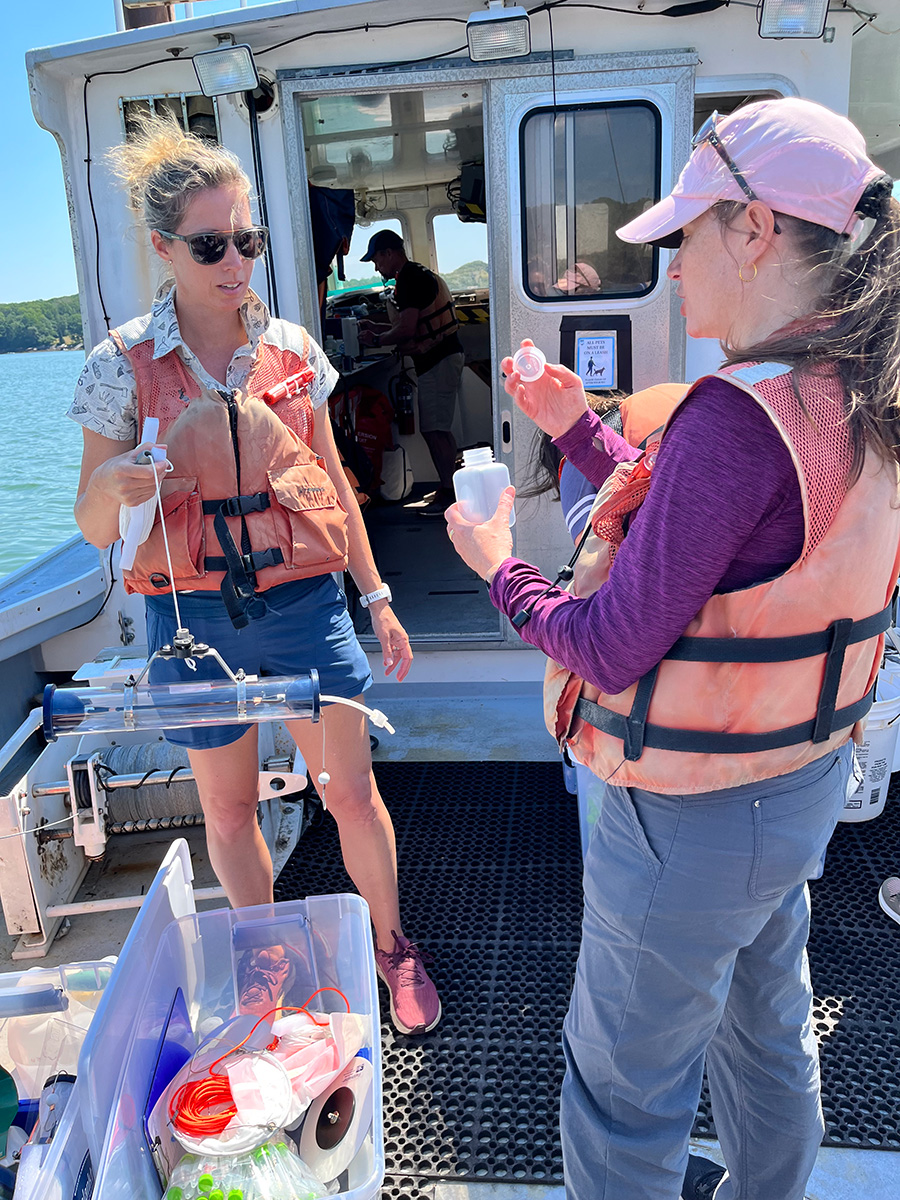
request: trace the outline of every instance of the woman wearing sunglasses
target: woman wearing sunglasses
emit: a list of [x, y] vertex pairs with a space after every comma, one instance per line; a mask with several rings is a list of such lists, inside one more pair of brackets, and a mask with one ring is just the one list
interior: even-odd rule
[[[75, 517], [88, 540], [103, 548], [120, 535], [120, 507], [131, 511], [161, 491], [166, 530], [157, 516], [125, 576], [128, 589], [145, 594], [150, 651], [172, 643], [179, 623], [219, 652], [233, 670], [280, 676], [318, 670], [322, 693], [358, 699], [372, 679], [334, 574], [349, 565], [381, 644], [385, 671], [404, 679], [413, 659], [408, 637], [390, 609], [391, 594], [378, 577], [354, 492], [340, 466], [325, 402], [338, 375], [303, 328], [272, 317], [249, 286], [254, 263], [267, 247], [267, 230], [252, 223], [249, 181], [236, 158], [224, 149], [184, 133], [174, 121], [147, 120], [110, 156], [157, 254], [172, 275], [148, 314], [113, 331], [88, 357], [70, 413], [84, 427], [84, 452]], [[378, 970], [389, 986], [393, 1021], [403, 1033], [421, 1032], [438, 1024], [441, 1004], [416, 946], [404, 937], [399, 912], [394, 831], [372, 773], [369, 737], [362, 713], [333, 704], [318, 723], [289, 724], [313, 779], [327, 779], [327, 806], [338, 823], [346, 869], [370, 907], [376, 936]], [[273, 901], [272, 864], [257, 822], [258, 765], [257, 727], [232, 726], [172, 731], [168, 740], [187, 747], [205, 817], [210, 860], [233, 906], [257, 905]], [[211, 658], [156, 660], [150, 681], [202, 680], [222, 673]], [[140, 431], [149, 417], [160, 420], [159, 439], [171, 465], [141, 463]]]
[[[550, 658], [544, 712], [553, 735], [608, 784], [586, 859], [583, 942], [563, 1039], [568, 1068], [562, 1092], [561, 1123], [568, 1196], [583, 1200], [802, 1200], [823, 1131], [806, 946], [809, 917], [807, 879], [815, 876], [854, 779], [851, 741], [871, 704], [900, 561], [900, 407], [900, 207], [853, 124], [816, 103], [785, 99], [750, 104], [704, 130], [673, 192], [618, 232], [624, 241], [679, 247], [668, 268], [690, 336], [720, 338], [726, 366], [688, 388], [655, 447], [642, 457], [588, 411], [579, 379], [561, 366], [548, 366], [542, 379], [524, 385], [506, 359], [507, 391], [600, 491], [570, 590], [561, 591], [510, 554], [509, 489], [489, 523], [469, 526], [454, 506], [446, 514], [454, 547], [490, 583], [493, 602]], [[705, 1062], [726, 1170], [687, 1153]]]

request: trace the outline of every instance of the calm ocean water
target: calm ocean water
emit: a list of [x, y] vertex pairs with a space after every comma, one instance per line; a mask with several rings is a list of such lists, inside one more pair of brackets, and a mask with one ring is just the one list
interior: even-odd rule
[[82, 439], [80, 426], [65, 416], [71, 401], [74, 385], [86, 358], [83, 350], [8, 354], [0, 355], [0, 578], [26, 564], [37, 555], [54, 547], [78, 531], [72, 511], [79, 477]]

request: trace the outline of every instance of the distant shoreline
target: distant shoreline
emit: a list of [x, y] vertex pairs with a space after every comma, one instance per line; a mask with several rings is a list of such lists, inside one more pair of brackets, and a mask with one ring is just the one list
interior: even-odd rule
[[38, 353], [52, 353], [70, 351], [83, 351], [84, 347], [82, 343], [77, 343], [69, 345], [57, 345], [49, 347], [32, 347], [10, 350], [0, 350], [0, 356], [7, 354]]
[[84, 337], [79, 298], [77, 294], [49, 299], [0, 304], [0, 353], [26, 353], [67, 349], [83, 349]]

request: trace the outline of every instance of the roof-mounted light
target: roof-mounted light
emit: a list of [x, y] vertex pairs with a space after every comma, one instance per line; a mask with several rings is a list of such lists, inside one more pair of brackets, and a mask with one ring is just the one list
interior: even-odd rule
[[251, 91], [259, 87], [260, 82], [251, 48], [244, 44], [236, 44], [196, 53], [193, 57], [193, 63], [203, 94], [209, 97]]
[[467, 21], [467, 34], [469, 57], [474, 62], [527, 56], [531, 51], [530, 25], [527, 11], [519, 5], [506, 6], [505, 0], [487, 0], [488, 8], [486, 12], [472, 12]]
[[829, 0], [762, 0], [759, 19], [759, 37], [769, 39], [784, 39], [789, 38], [818, 39], [823, 36]]

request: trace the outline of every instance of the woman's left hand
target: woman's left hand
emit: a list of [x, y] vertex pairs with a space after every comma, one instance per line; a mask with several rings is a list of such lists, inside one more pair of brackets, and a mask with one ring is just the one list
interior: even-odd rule
[[397, 682], [403, 681], [409, 672], [413, 659], [413, 655], [408, 635], [396, 617], [387, 601], [379, 601], [369, 609], [374, 631], [381, 645], [386, 676], [397, 670]]
[[512, 555], [512, 537], [509, 525], [509, 519], [515, 496], [515, 487], [509, 486], [502, 491], [495, 514], [486, 522], [474, 525], [463, 517], [459, 504], [453, 504], [445, 512], [449, 536], [457, 553], [472, 570], [484, 580], [493, 567]]

